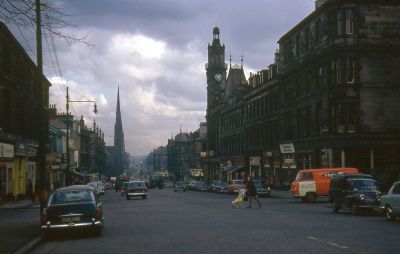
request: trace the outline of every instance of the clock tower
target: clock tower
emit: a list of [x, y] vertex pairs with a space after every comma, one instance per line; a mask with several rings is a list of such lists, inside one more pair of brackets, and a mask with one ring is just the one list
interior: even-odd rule
[[208, 151], [207, 159], [206, 178], [210, 181], [217, 177], [219, 170], [219, 159], [218, 161], [220, 146], [220, 135], [219, 131], [220, 119], [220, 113], [223, 106], [223, 101], [226, 83], [226, 77], [227, 65], [225, 62], [225, 46], [220, 43], [220, 31], [218, 27], [214, 27], [213, 32], [213, 39], [212, 44], [208, 44], [208, 62], [205, 66], [207, 78], [207, 112], [206, 116], [207, 126], [207, 153]]
[[223, 97], [225, 86], [227, 66], [225, 62], [225, 46], [221, 45], [220, 38], [220, 31], [218, 27], [214, 27], [213, 32], [213, 43], [208, 45], [208, 62], [205, 67], [206, 68], [207, 82], [207, 100], [208, 108], [212, 107], [216, 104], [220, 103]]

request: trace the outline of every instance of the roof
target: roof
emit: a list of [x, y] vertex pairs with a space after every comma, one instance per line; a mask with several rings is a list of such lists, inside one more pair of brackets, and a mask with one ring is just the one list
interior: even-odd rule
[[358, 172], [358, 169], [354, 168], [321, 168], [319, 169], [308, 169], [300, 170], [299, 172], [303, 173], [312, 172], [319, 172], [332, 171], [349, 170], [357, 170]]
[[239, 94], [239, 87], [242, 85], [246, 85], [248, 84], [243, 70], [242, 66], [234, 66], [229, 69], [229, 71], [226, 83], [225, 92], [225, 99], [227, 99], [231, 97], [233, 97]]
[[63, 191], [80, 190], [94, 190], [94, 188], [90, 186], [84, 185], [73, 185], [65, 187], [64, 187], [54, 190], [57, 191]]
[[185, 142], [190, 141], [190, 139], [189, 134], [185, 133], [180, 133], [176, 135], [175, 138], [175, 142]]

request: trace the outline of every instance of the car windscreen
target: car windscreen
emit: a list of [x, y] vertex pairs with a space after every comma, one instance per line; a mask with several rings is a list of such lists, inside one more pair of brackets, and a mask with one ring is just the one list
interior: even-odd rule
[[356, 190], [369, 189], [376, 189], [376, 184], [375, 180], [367, 179], [350, 179], [352, 180], [348, 180], [348, 186], [349, 184], [351, 188]]
[[233, 184], [244, 184], [244, 180], [233, 180]]
[[129, 183], [129, 189], [138, 188], [143, 188], [145, 187], [145, 183], [143, 182], [132, 182], [134, 183]]
[[95, 202], [95, 198], [92, 191], [86, 190], [74, 190], [70, 191], [62, 191], [56, 192], [51, 195], [49, 204], [59, 204], [69, 203], [90, 202]]

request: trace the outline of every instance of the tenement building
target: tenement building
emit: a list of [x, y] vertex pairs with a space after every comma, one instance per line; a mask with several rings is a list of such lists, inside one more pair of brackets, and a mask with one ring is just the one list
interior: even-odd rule
[[371, 173], [383, 184], [393, 181], [400, 176], [400, 74], [397, 70], [400, 68], [400, 1], [351, 0], [347, 1], [327, 0], [316, 2], [316, 10], [285, 34], [279, 40], [279, 49], [275, 56], [275, 62], [267, 68], [250, 75], [248, 82], [237, 82], [238, 87], [244, 86], [236, 96], [229, 96], [227, 78], [218, 83], [219, 76], [212, 66], [218, 63], [219, 69], [224, 74], [226, 69], [222, 58], [214, 57], [218, 51], [211, 49], [219, 47], [219, 29], [215, 28], [213, 46], [209, 46], [209, 61], [207, 70], [208, 96], [207, 121], [210, 121], [208, 146], [214, 153], [215, 165], [219, 164], [219, 171], [223, 177], [225, 172], [227, 178], [239, 178], [246, 174], [268, 180], [277, 185], [288, 185], [293, 179], [299, 169], [327, 167], [356, 167], [366, 173]]
[[[43, 88], [51, 86], [50, 82], [43, 76], [41, 85], [36, 80], [37, 67], [10, 31], [4, 24], [0, 22], [0, 194], [3, 199], [15, 200], [35, 191], [35, 184], [39, 175], [37, 161], [37, 157], [39, 145], [40, 129], [39, 116], [45, 114], [46, 109], [40, 108], [40, 89], [46, 91], [48, 90]], [[42, 95], [47, 98], [48, 94]]]

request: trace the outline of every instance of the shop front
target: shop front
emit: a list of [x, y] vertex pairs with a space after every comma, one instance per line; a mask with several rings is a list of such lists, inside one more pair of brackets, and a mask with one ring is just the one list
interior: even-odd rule
[[12, 198], [13, 186], [13, 178], [14, 156], [14, 145], [6, 143], [0, 143], [0, 198], [4, 201]]

